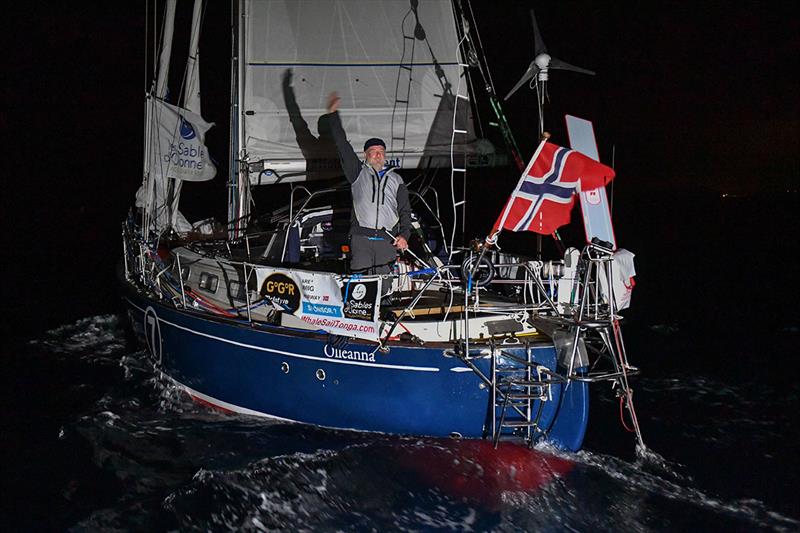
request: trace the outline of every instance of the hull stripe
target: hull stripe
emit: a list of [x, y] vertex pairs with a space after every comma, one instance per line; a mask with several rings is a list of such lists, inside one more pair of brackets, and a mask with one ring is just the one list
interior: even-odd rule
[[273, 419], [285, 422], [296, 422], [298, 421], [271, 415], [229, 403], [204, 394], [174, 380], [173, 382], [195, 400], [223, 410], [236, 413]]
[[[170, 322], [158, 316], [159, 322], [190, 333], [237, 346], [245, 348], [298, 358], [323, 362], [371, 367], [422, 372], [439, 372], [440, 369], [435, 367], [424, 367], [401, 365], [394, 365], [343, 360], [332, 358], [324, 358], [262, 347], [231, 340], [198, 331]], [[143, 313], [145, 311], [137, 306], [128, 299], [129, 303]]]
[[[234, 413], [255, 416], [264, 419], [268, 419], [283, 422], [298, 424], [308, 425], [308, 423], [297, 420], [277, 416], [231, 404], [199, 392], [179, 382], [172, 380], [178, 387], [182, 389], [195, 401], [209, 405], [215, 408]], [[315, 427], [325, 428], [335, 430], [339, 430], [374, 433], [383, 433], [383, 432], [344, 427], [330, 426], [319, 424], [309, 424]]]

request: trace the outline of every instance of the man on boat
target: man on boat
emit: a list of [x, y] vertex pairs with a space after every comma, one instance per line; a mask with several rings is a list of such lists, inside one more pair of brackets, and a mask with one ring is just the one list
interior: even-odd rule
[[399, 174], [392, 168], [384, 168], [386, 161], [384, 141], [378, 138], [368, 139], [364, 145], [364, 161], [360, 160], [346, 137], [338, 112], [338, 108], [341, 100], [336, 93], [331, 93], [328, 100], [328, 123], [338, 151], [344, 173], [351, 186], [353, 205], [350, 234], [351, 271], [356, 272], [382, 274], [389, 273], [399, 251], [407, 250], [411, 227], [411, 211], [407, 188]]

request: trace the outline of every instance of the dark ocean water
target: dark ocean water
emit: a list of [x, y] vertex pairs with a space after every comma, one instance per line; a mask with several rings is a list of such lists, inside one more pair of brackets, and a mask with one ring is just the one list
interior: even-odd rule
[[[633, 437], [620, 425], [618, 405], [606, 386], [594, 388], [590, 424], [583, 451], [575, 454], [505, 445], [497, 452], [479, 442], [405, 438], [318, 429], [214, 412], [188, 400], [153, 367], [142, 348], [128, 342], [122, 319], [112, 310], [65, 319], [54, 310], [61, 324], [31, 335], [24, 333], [3, 345], [2, 523], [5, 530], [95, 530], [464, 531], [800, 531], [800, 507], [797, 503], [800, 431], [797, 422], [800, 394], [796, 371], [799, 320], [793, 269], [779, 252], [784, 237], [774, 230], [766, 240], [741, 215], [768, 208], [769, 200], [753, 199], [743, 202], [682, 203], [682, 218], [650, 230], [618, 234], [637, 255], [639, 278], [625, 332], [630, 359], [644, 371], [635, 382], [637, 411], [649, 452], [636, 456]], [[638, 216], [655, 216], [671, 208], [654, 199], [619, 215], [634, 227]], [[111, 284], [94, 289], [99, 309], [116, 296]], [[778, 209], [784, 225], [795, 221], [785, 204]]]

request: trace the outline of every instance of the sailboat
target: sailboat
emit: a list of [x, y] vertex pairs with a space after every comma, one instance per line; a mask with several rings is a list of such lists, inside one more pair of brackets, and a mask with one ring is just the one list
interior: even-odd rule
[[[181, 106], [169, 103], [166, 90], [176, 1], [166, 1], [157, 75], [146, 98], [144, 174], [136, 205], [122, 225], [124, 258], [120, 274], [132, 329], [143, 341], [156, 366], [195, 400], [226, 411], [324, 427], [407, 435], [523, 441], [531, 446], [542, 441], [569, 451], [581, 448], [589, 415], [589, 384], [610, 383], [624, 404], [639, 444], [643, 446], [628, 378], [638, 372], [627, 360], [619, 322], [625, 295], [615, 294], [621, 270], [616, 243], [587, 233], [587, 242], [550, 261], [502, 252], [495, 246], [500, 231], [544, 222], [523, 192], [552, 146], [544, 140], [527, 167], [522, 162], [494, 90], [470, 5], [464, 0], [303, 0], [239, 0], [232, 2], [230, 164], [227, 169], [228, 219], [221, 232], [206, 220], [192, 225], [178, 211], [182, 183], [210, 179], [218, 172], [203, 141], [210, 124], [203, 119], [199, 95], [199, 33], [202, 25], [229, 22], [202, 20], [202, 0], [195, 0], [189, 56]], [[377, 136], [386, 140], [387, 165], [398, 168], [408, 182], [414, 215], [409, 250], [398, 257], [389, 274], [373, 275], [349, 271], [349, 190], [325, 129], [311, 119], [326, 113], [325, 98], [332, 90], [342, 93], [341, 119], [353, 143]], [[523, 174], [491, 234], [483, 241], [459, 242], [457, 228], [464, 226], [469, 178], [481, 167], [508, 164], [507, 150]], [[476, 98], [486, 98], [507, 144], [500, 150], [480, 135], [474, 118]], [[286, 191], [285, 207], [258, 214], [253, 206], [258, 193], [280, 186]], [[598, 196], [604, 184], [566, 183], [560, 205], [571, 207], [576, 194]], [[597, 156], [565, 149], [558, 161], [596, 164]], [[575, 119], [575, 142], [592, 145], [591, 124]]]

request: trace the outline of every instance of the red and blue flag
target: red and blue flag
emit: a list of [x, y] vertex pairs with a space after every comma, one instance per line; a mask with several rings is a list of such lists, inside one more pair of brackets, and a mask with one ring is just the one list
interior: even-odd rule
[[615, 175], [614, 170], [576, 151], [543, 141], [526, 168], [500, 216], [495, 223], [493, 233], [503, 229], [514, 231], [532, 231], [543, 234], [551, 234], [559, 227], [568, 223], [570, 219], [570, 212], [574, 204], [576, 192], [590, 190], [605, 186]]

